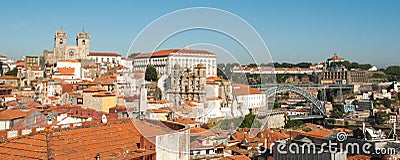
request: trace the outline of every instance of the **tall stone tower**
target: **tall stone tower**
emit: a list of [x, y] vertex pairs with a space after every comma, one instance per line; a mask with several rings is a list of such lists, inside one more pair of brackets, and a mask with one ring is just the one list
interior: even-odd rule
[[55, 58], [55, 61], [62, 59], [67, 55], [65, 55], [65, 51], [67, 46], [67, 35], [60, 27], [60, 30], [56, 32], [54, 40], [54, 50], [53, 50]]
[[76, 44], [78, 48], [79, 51], [78, 52], [79, 54], [78, 59], [86, 59], [89, 54], [90, 46], [90, 38], [88, 34], [89, 33], [84, 32], [84, 29], [82, 29], [82, 30], [77, 36], [76, 40]]
[[67, 45], [67, 34], [61, 29], [55, 33], [54, 42], [54, 46], [53, 51], [44, 50], [44, 54], [45, 62], [51, 64], [55, 63], [59, 60], [80, 59], [89, 59], [88, 54], [89, 56], [90, 48], [90, 37], [88, 33], [84, 32], [84, 28], [80, 33], [79, 32], [76, 38], [76, 45]]

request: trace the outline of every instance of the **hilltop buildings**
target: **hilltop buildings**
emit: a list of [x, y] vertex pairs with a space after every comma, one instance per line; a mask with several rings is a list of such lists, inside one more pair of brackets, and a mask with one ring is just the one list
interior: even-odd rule
[[147, 65], [152, 65], [156, 68], [159, 75], [169, 75], [172, 73], [174, 65], [179, 64], [183, 68], [188, 68], [192, 70], [200, 63], [206, 67], [206, 77], [211, 76], [217, 76], [216, 55], [208, 51], [202, 50], [192, 50], [188, 47], [184, 47], [186, 48], [180, 49], [162, 50], [151, 53], [146, 53], [137, 55], [134, 59], [133, 64], [134, 70], [139, 70], [144, 71]]
[[[121, 57], [119, 53], [105, 52], [91, 52], [90, 47], [90, 35], [82, 30], [76, 37], [76, 45], [66, 45], [67, 35], [62, 29], [55, 33], [53, 50], [44, 52], [44, 56], [25, 56], [23, 60], [7, 61], [0, 56], [4, 69], [17, 71], [16, 76], [0, 76], [1, 97], [0, 126], [0, 159], [18, 159], [22, 157], [34, 159], [58, 158], [63, 159], [74, 158], [79, 159], [96, 158], [137, 159], [184, 159], [241, 158], [248, 157], [257, 158], [274, 155], [261, 153], [264, 150], [273, 151], [271, 144], [282, 144], [324, 141], [335, 136], [339, 130], [331, 130], [305, 125], [308, 132], [298, 131], [293, 135], [282, 128], [295, 116], [308, 116], [311, 112], [311, 106], [300, 93], [283, 93], [277, 96], [277, 100], [268, 102], [268, 96], [261, 91], [246, 84], [238, 84], [217, 74], [216, 61], [217, 54], [204, 50], [194, 50], [189, 48], [161, 50], [137, 55], [132, 58]], [[233, 69], [233, 73], [243, 74], [250, 77], [257, 74], [297, 75], [287, 82], [294, 84], [347, 84], [368, 83], [368, 75], [376, 70], [350, 70], [342, 66], [333, 66], [346, 61], [336, 54], [325, 62], [313, 64], [308, 68], [293, 67], [273, 68], [272, 66], [252, 67], [236, 65]], [[357, 103], [347, 102], [344, 110], [353, 118], [334, 121], [364, 120], [369, 117], [369, 109], [374, 114], [378, 111], [384, 111], [390, 115], [387, 123], [397, 124], [399, 114], [386, 107], [374, 107], [369, 98], [390, 98], [398, 93], [397, 83], [385, 89], [384, 85], [376, 87], [382, 89], [382, 94], [364, 93]], [[235, 133], [224, 129], [206, 129], [205, 125], [216, 125], [225, 119], [234, 119], [248, 114], [251, 110], [259, 120], [268, 117], [264, 127], [276, 130], [240, 128]], [[153, 66], [157, 73], [157, 80], [145, 81], [147, 66]], [[316, 88], [305, 90], [319, 102], [322, 92]], [[267, 109], [267, 105], [274, 103], [273, 113], [259, 114]], [[341, 154], [335, 155], [326, 153], [319, 157], [340, 156], [343, 160], [347, 155]], [[332, 103], [327, 102], [325, 107], [330, 111], [333, 107]], [[166, 134], [172, 129], [178, 135]], [[176, 148], [180, 148], [178, 152], [168, 152]], [[286, 157], [276, 153], [275, 157]], [[318, 77], [310, 80], [309, 76]], [[366, 131], [373, 133], [374, 129]]]

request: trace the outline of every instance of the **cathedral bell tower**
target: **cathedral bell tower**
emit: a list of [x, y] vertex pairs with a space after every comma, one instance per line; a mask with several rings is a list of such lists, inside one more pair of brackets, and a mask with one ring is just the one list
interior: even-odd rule
[[89, 34], [84, 31], [84, 27], [81, 32], [77, 35], [76, 42], [77, 47], [78, 47], [79, 53], [80, 55], [76, 57], [79, 59], [87, 59], [88, 55], [89, 55], [90, 45], [90, 38]]
[[62, 59], [67, 55], [65, 55], [65, 51], [67, 44], [67, 34], [62, 30], [62, 26], [59, 31], [56, 32], [54, 40], [54, 53], [56, 61]]

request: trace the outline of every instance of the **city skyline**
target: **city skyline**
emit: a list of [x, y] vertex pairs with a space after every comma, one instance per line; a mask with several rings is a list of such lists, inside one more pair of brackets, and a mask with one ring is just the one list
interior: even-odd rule
[[[68, 43], [73, 44], [75, 34], [79, 33], [83, 27], [92, 37], [92, 51], [111, 51], [126, 56], [130, 46], [134, 39], [146, 25], [163, 15], [176, 10], [191, 7], [204, 6], [222, 9], [237, 15], [245, 20], [254, 27], [264, 40], [269, 49], [274, 62], [315, 62], [322, 61], [336, 53], [348, 60], [363, 63], [370, 63], [379, 67], [385, 67], [391, 65], [398, 65], [397, 60], [399, 47], [397, 38], [400, 34], [397, 30], [400, 26], [398, 19], [400, 15], [398, 2], [391, 1], [384, 4], [371, 1], [364, 1], [360, 3], [356, 1], [315, 2], [305, 1], [287, 3], [283, 2], [262, 2], [250, 4], [242, 4], [238, 2], [225, 3], [226, 1], [213, 2], [209, 1], [201, 2], [196, 1], [182, 2], [171, 2], [167, 5], [161, 2], [146, 2], [138, 3], [125, 1], [116, 3], [105, 1], [99, 1], [95, 5], [89, 2], [71, 3], [60, 6], [55, 2], [42, 3], [32, 2], [24, 2], [24, 8], [21, 1], [4, 3], [1, 8], [3, 23], [0, 27], [1, 43], [0, 53], [16, 60], [24, 55], [43, 55], [43, 50], [53, 48], [53, 42], [51, 38], [61, 26], [68, 34]], [[163, 49], [170, 48], [181, 48], [185, 45], [197, 42], [193, 40], [188, 40], [188, 37], [192, 38], [197, 33], [190, 33], [176, 38], [165, 44]], [[208, 37], [194, 37], [202, 40]]]

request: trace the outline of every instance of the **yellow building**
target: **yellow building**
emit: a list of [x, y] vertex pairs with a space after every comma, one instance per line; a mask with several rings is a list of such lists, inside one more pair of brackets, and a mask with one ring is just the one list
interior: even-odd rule
[[94, 86], [89, 88], [88, 88], [83, 91], [83, 103], [82, 107], [85, 108], [90, 108], [94, 109], [98, 111], [109, 112], [109, 108], [115, 107], [117, 103], [117, 98], [115, 94], [111, 92], [107, 92], [105, 88], [99, 87]]
[[95, 109], [98, 111], [102, 111], [107, 113], [109, 112], [109, 108], [115, 107], [117, 103], [117, 99], [115, 94], [111, 92], [100, 92], [92, 95], [92, 97], [95, 103], [91, 108]]

